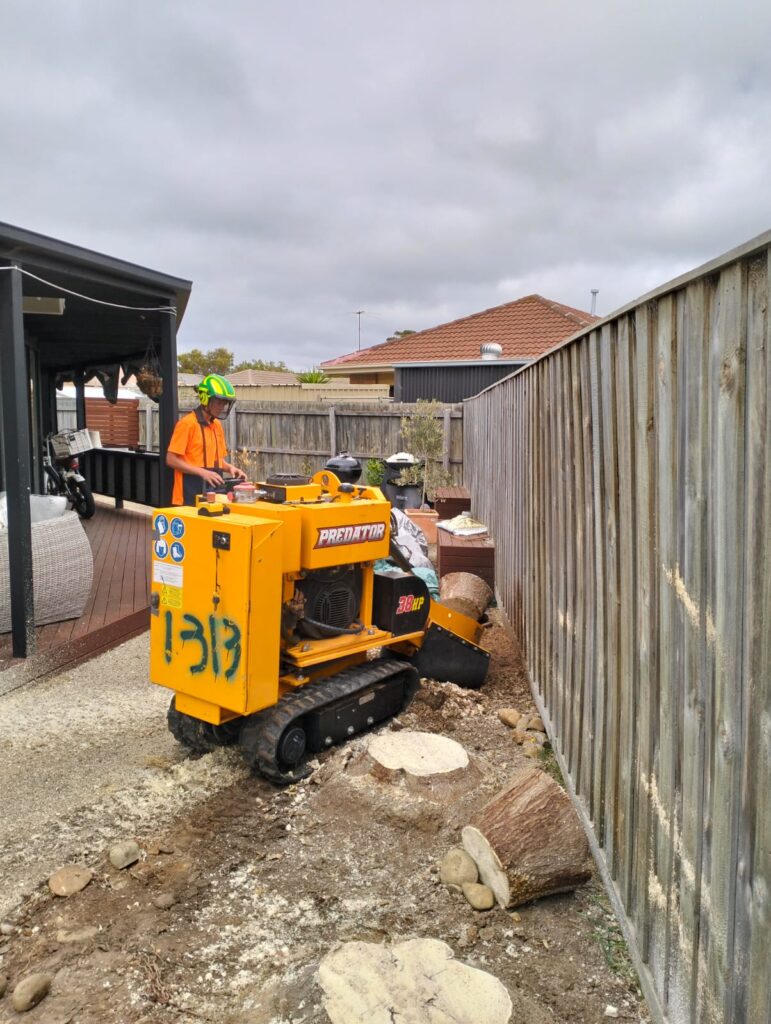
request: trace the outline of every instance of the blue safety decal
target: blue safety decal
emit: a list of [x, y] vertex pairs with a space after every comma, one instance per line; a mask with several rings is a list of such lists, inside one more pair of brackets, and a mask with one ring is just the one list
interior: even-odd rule
[[163, 559], [168, 555], [169, 549], [167, 541], [163, 538], [159, 538], [154, 543], [154, 551], [156, 558]]
[[182, 562], [185, 556], [185, 550], [183, 545], [178, 541], [174, 541], [171, 546], [171, 557], [176, 562]]
[[163, 536], [169, 530], [169, 525], [166, 515], [159, 514], [155, 519], [154, 525], [155, 535], [158, 536]]
[[181, 518], [176, 517], [171, 521], [170, 528], [172, 534], [175, 539], [180, 539], [183, 537], [185, 530], [185, 524]]

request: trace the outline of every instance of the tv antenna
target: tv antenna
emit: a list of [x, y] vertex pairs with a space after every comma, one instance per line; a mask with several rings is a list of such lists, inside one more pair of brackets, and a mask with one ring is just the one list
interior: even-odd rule
[[377, 316], [378, 314], [373, 313], [370, 311], [365, 310], [361, 309], [363, 310], [352, 311], [351, 315], [356, 315], [358, 318], [358, 350], [362, 349], [361, 348], [361, 315], [370, 315]]

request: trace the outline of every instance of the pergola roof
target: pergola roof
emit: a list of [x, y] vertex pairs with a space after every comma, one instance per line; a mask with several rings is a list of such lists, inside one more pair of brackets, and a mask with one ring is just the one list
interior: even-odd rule
[[[184, 313], [192, 286], [191, 282], [0, 222], [0, 260], [9, 260], [36, 277], [22, 276], [23, 297], [65, 298], [63, 315], [25, 314], [25, 330], [36, 340], [43, 369], [56, 372], [139, 359], [159, 342], [161, 318], [170, 316], [168, 312], [155, 312], [158, 307], [175, 306], [178, 327]], [[76, 292], [114, 305], [101, 305], [69, 293]], [[119, 308], [115, 306], [146, 307], [150, 310], [143, 312]]]

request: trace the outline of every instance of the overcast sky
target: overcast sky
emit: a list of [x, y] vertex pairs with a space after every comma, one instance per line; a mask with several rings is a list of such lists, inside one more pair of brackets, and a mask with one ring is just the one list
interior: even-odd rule
[[399, 328], [421, 329], [535, 292], [587, 310], [598, 287], [598, 312], [605, 313], [771, 227], [771, 4], [752, 0], [648, 0], [644, 3], [466, 0], [256, 0], [0, 0], [0, 141], [0, 220], [193, 280], [192, 297], [179, 334], [179, 348], [227, 346], [240, 358], [281, 359], [297, 370], [357, 349], [357, 310], [361, 310], [361, 347], [377, 343]]

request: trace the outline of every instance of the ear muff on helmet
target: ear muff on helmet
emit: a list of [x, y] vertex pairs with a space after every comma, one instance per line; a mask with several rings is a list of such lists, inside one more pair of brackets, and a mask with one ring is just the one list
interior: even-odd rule
[[201, 406], [207, 407], [212, 398], [218, 399], [223, 402], [223, 409], [216, 417], [220, 419], [226, 419], [236, 399], [235, 391], [231, 383], [223, 376], [216, 374], [208, 374], [200, 383], [196, 389]]

